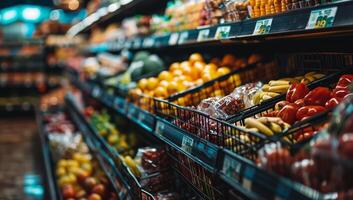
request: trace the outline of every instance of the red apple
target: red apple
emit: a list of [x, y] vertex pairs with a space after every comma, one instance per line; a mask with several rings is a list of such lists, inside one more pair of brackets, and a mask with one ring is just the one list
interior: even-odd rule
[[85, 188], [90, 191], [93, 189], [93, 188], [97, 183], [95, 179], [96, 178], [90, 177], [89, 177], [85, 179], [84, 184]]
[[339, 142], [338, 149], [338, 153], [342, 156], [349, 159], [353, 160], [353, 133], [346, 133], [348, 134], [344, 134], [340, 137]]
[[74, 198], [75, 197], [75, 193], [74, 188], [72, 185], [65, 185], [64, 187], [63, 185], [62, 191], [63, 197], [66, 199], [70, 198]]

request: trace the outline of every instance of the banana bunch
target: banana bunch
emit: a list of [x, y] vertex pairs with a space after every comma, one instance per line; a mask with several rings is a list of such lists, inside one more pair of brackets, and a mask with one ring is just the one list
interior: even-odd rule
[[245, 128], [252, 131], [261, 133], [267, 136], [272, 136], [275, 134], [280, 133], [290, 128], [290, 125], [289, 124], [284, 122], [281, 118], [277, 117], [261, 117], [256, 119], [254, 118], [249, 118], [245, 119]]
[[122, 157], [122, 159], [124, 162], [129, 168], [133, 174], [137, 177], [141, 177], [141, 173], [139, 169], [138, 168], [137, 163], [129, 156], [124, 156], [126, 157]]
[[286, 93], [292, 83], [305, 83], [307, 84], [314, 81], [319, 79], [325, 76], [326, 75], [315, 72], [309, 72], [303, 76], [299, 76], [292, 78], [285, 78], [277, 80], [270, 80], [268, 84], [264, 84], [261, 90], [258, 91], [252, 98], [253, 104], [256, 105], [261, 103], [266, 100], [270, 99], [281, 94]]

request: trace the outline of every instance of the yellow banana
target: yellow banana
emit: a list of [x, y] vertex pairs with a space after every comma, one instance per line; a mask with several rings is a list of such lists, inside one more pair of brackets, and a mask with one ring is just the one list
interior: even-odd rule
[[256, 128], [260, 131], [259, 132], [268, 136], [272, 136], [274, 134], [272, 130], [265, 125], [263, 124], [259, 121], [253, 118], [247, 118], [246, 120], [245, 118], [245, 123], [247, 128]]

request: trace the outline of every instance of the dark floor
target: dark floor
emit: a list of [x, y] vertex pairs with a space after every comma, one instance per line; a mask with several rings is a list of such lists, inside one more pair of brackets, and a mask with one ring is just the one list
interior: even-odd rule
[[44, 188], [42, 185], [42, 178], [41, 174], [44, 174], [41, 164], [41, 160], [40, 143], [34, 113], [33, 116], [5, 117], [0, 117], [0, 200], [32, 200], [43, 199], [44, 192]]

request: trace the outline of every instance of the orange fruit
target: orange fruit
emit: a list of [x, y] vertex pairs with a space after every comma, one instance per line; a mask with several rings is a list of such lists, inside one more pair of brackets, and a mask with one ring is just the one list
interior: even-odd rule
[[180, 92], [186, 90], [187, 87], [185, 87], [187, 86], [183, 84], [184, 80], [183, 82], [178, 82], [177, 85], [177, 92]]
[[170, 72], [171, 70], [171, 72], [175, 70], [179, 69], [180, 65], [180, 63], [176, 62], [174, 63], [172, 63], [169, 69]]
[[201, 78], [199, 79], [197, 79], [195, 83], [197, 85], [202, 85], [203, 83], [203, 79]]
[[230, 73], [231, 71], [229, 68], [225, 67], [220, 67], [222, 68], [218, 68], [217, 71], [217, 77], [225, 75]]
[[148, 78], [147, 81], [147, 88], [148, 90], [152, 90], [156, 88], [159, 82], [157, 78], [151, 77], [153, 78]]
[[168, 93], [166, 88], [162, 87], [158, 86], [160, 87], [157, 87], [154, 91], [154, 95], [155, 97], [164, 98], [168, 97]]
[[167, 88], [169, 84], [169, 82], [165, 80], [163, 80], [159, 82], [159, 86], [162, 87]]
[[198, 61], [202, 62], [203, 60], [203, 58], [201, 54], [199, 53], [194, 53], [190, 55], [189, 60], [191, 63], [194, 63]]
[[144, 78], [138, 81], [138, 86], [141, 90], [145, 90], [147, 86], [148, 82], [147, 79]]
[[193, 68], [195, 68], [199, 70], [200, 71], [201, 71], [205, 68], [206, 64], [203, 62], [198, 61], [194, 63]]
[[205, 70], [216, 71], [217, 71], [217, 66], [215, 65], [216, 64], [210, 63], [205, 66]]
[[158, 78], [161, 82], [163, 80], [170, 81], [172, 78], [172, 74], [170, 72], [166, 71], [162, 71], [158, 76]]
[[236, 57], [235, 59], [234, 55], [230, 54], [226, 54], [223, 58], [221, 64], [224, 65], [229, 66], [233, 66], [236, 61]]
[[215, 74], [211, 73], [204, 73], [203, 72], [202, 77], [203, 82], [207, 82], [210, 81], [215, 78]]
[[167, 90], [169, 94], [170, 95], [176, 93], [178, 90], [178, 83], [175, 81], [171, 81], [168, 86], [167, 89]]
[[178, 70], [175, 70], [172, 72], [174, 77], [175, 77], [183, 75], [183, 73], [180, 69], [176, 69]]

